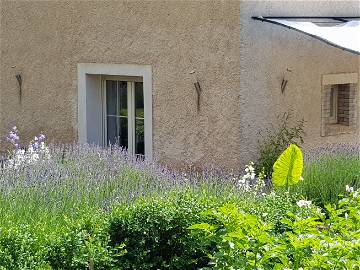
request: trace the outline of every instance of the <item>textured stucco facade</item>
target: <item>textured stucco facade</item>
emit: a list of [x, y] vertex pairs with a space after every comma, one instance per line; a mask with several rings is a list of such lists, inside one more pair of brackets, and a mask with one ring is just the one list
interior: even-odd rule
[[[109, 63], [151, 65], [153, 74], [153, 157], [169, 163], [192, 162], [198, 164], [216, 160], [221, 165], [235, 166], [239, 161], [239, 101], [240, 63], [239, 2], [234, 1], [34, 1], [1, 1], [1, 111], [1, 134], [4, 134], [7, 128], [15, 124], [29, 137], [42, 130], [54, 141], [77, 141], [77, 63]], [[201, 111], [197, 113], [196, 92], [193, 83], [193, 76], [188, 73], [194, 69], [203, 90], [201, 105]], [[19, 102], [17, 82], [14, 77], [17, 71], [23, 73], [23, 90], [22, 103]]]
[[[318, 16], [360, 16], [359, 1], [237, 1], [233, 0], [195, 1], [1, 1], [0, 121], [1, 135], [5, 135], [9, 127], [16, 124], [27, 140], [42, 130], [54, 141], [68, 142], [77, 141], [78, 136], [77, 89], [77, 63], [94, 63], [152, 65], [153, 157], [159, 161], [178, 166], [190, 163], [197, 165], [212, 164], [222, 167], [235, 168], [256, 157], [258, 131], [267, 126], [280, 114], [289, 109], [294, 109], [296, 118], [303, 118], [307, 121], [305, 142], [309, 147], [323, 143], [359, 141], [359, 131], [338, 136], [321, 137], [321, 78], [322, 74], [354, 72], [359, 73], [359, 57], [324, 44], [311, 38], [287, 29], [253, 20], [250, 16], [293, 16], [297, 15]], [[197, 97], [192, 70], [196, 70], [195, 76], [202, 88], [200, 111], [197, 111]], [[20, 72], [23, 77], [22, 97], [20, 102], [17, 82], [14, 76]], [[284, 94], [279, 91], [284, 72], [289, 83]]]
[[[356, 1], [241, 1], [240, 8], [240, 38], [241, 42], [240, 51], [240, 112], [241, 132], [240, 137], [243, 142], [240, 147], [240, 153], [250, 159], [256, 158], [256, 146], [259, 139], [258, 132], [276, 122], [277, 116], [292, 110], [294, 114], [294, 119], [305, 119], [305, 148], [317, 147], [322, 144], [360, 142], [358, 127], [354, 132], [332, 136], [321, 136], [322, 106], [322, 78], [323, 74], [354, 73], [359, 74], [360, 66], [360, 57], [328, 45], [304, 34], [275, 25], [259, 21], [249, 20], [250, 16], [360, 16], [360, 3]], [[283, 78], [288, 81], [284, 94], [281, 93], [281, 84]]]

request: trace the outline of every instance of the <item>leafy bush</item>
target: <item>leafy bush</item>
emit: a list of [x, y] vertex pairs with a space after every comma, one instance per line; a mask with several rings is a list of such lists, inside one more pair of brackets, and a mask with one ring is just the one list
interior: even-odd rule
[[53, 269], [109, 269], [115, 266], [115, 258], [122, 255], [126, 252], [122, 243], [115, 246], [110, 246], [110, 238], [108, 232], [108, 222], [106, 215], [102, 214], [91, 218], [87, 217], [82, 219], [72, 220], [68, 220], [68, 226], [47, 241], [47, 252], [44, 260], [50, 264]]
[[308, 212], [301, 211], [289, 212], [282, 222], [286, 229], [285, 233], [275, 233], [273, 224], [264, 222], [258, 217], [239, 210], [236, 205], [230, 204], [204, 212], [204, 216], [209, 218], [211, 222], [195, 224], [189, 227], [196, 235], [200, 235], [205, 249], [216, 245], [216, 251], [209, 254], [210, 262], [208, 266], [202, 269], [226, 270], [230, 269], [359, 269], [360, 265], [360, 224], [359, 220], [360, 202], [359, 192], [354, 192], [344, 199], [335, 207], [327, 206], [325, 214], [310, 204], [302, 205]]
[[293, 116], [291, 112], [284, 113], [283, 117], [278, 117], [278, 123], [275, 125], [271, 125], [271, 127], [266, 129], [259, 134], [263, 137], [262, 138], [258, 146], [259, 157], [256, 163], [258, 170], [259, 171], [263, 170], [267, 176], [271, 176], [273, 171], [273, 166], [275, 162], [280, 155], [290, 144], [294, 144], [299, 145], [303, 143], [304, 130], [304, 126], [305, 122], [303, 119], [292, 123]]
[[216, 251], [208, 256], [211, 260], [208, 267], [202, 269], [214, 269], [218, 270], [233, 269], [258, 269], [264, 267], [266, 263], [263, 258], [276, 259], [277, 256], [281, 256], [282, 250], [278, 250], [277, 255], [273, 247], [274, 237], [270, 235], [269, 231], [271, 227], [263, 222], [255, 216], [246, 213], [238, 210], [237, 205], [229, 204], [219, 208], [205, 212], [204, 215], [210, 219], [215, 219], [215, 222], [211, 224], [207, 223], [201, 223], [190, 226], [189, 229], [196, 230], [200, 230], [205, 233], [202, 241], [205, 250], [216, 245]]
[[[326, 269], [327, 261], [331, 263], [333, 269], [354, 269], [356, 262], [354, 258], [359, 257], [359, 208], [358, 193], [354, 192], [338, 204], [336, 208], [328, 206], [324, 214], [319, 214], [310, 201], [303, 200], [297, 201], [297, 196], [280, 189], [272, 192], [262, 173], [256, 175], [252, 162], [245, 169], [245, 174], [227, 173], [215, 169], [197, 173], [172, 172], [163, 167], [129, 156], [120, 148], [113, 147], [109, 149], [86, 145], [45, 145], [45, 136], [41, 135], [24, 147], [20, 147], [17, 129], [12, 129], [8, 140], [14, 147], [0, 171], [0, 269], [117, 269], [121, 270], [144, 269], [194, 269], [212, 267], [228, 269], [232, 266], [245, 269], [263, 268], [268, 269], [277, 269], [306, 267], [310, 269]], [[350, 176], [338, 174], [349, 180], [360, 166], [356, 163], [352, 163]], [[186, 229], [193, 224], [204, 224], [192, 230]], [[342, 245], [352, 248], [347, 254]], [[353, 192], [353, 188], [348, 186], [347, 190]]]
[[78, 218], [76, 221], [67, 219], [68, 227], [62, 229], [51, 233], [44, 233], [43, 228], [33, 228], [26, 226], [3, 228], [0, 229], [0, 269], [103, 269], [109, 269], [114, 266], [115, 257], [123, 255], [124, 252], [123, 245], [112, 247], [109, 244], [109, 240], [107, 221], [103, 216], [89, 218]]
[[131, 206], [120, 206], [114, 209], [110, 223], [110, 228], [111, 242], [115, 245], [119, 243], [125, 243], [127, 252], [124, 256], [119, 258], [117, 264], [123, 269], [135, 269], [139, 270], [144, 269], [197, 269], [207, 264], [208, 260], [205, 251], [201, 249], [198, 239], [189, 233], [187, 227], [192, 224], [201, 221], [200, 213], [205, 210], [220, 204], [221, 199], [216, 199], [216, 197], [208, 197], [185, 192], [186, 193], [168, 195], [166, 198], [150, 198], [146, 200], [142, 200]]
[[32, 234], [27, 226], [20, 226], [22, 227], [0, 228], [0, 270], [11, 269], [51, 269], [50, 265], [44, 260], [46, 250], [41, 248], [37, 240], [37, 235]]

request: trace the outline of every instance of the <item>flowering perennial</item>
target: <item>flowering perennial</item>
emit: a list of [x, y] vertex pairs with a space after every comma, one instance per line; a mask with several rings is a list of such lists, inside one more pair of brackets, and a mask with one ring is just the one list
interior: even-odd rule
[[244, 170], [245, 174], [237, 181], [237, 186], [242, 190], [248, 192], [253, 191], [256, 193], [258, 193], [265, 194], [262, 192], [265, 186], [265, 182], [264, 180], [266, 177], [264, 171], [260, 172], [257, 176], [255, 170], [254, 163], [250, 161], [249, 164], [246, 165]]
[[35, 136], [33, 140], [29, 144], [27, 148], [22, 148], [19, 143], [20, 139], [19, 133], [17, 128], [18, 127], [14, 126], [7, 137], [7, 141], [11, 143], [13, 147], [12, 151], [10, 153], [10, 157], [5, 163], [5, 167], [8, 168], [18, 169], [21, 166], [27, 164], [32, 164], [39, 161], [44, 161], [50, 159], [50, 153], [49, 149], [45, 144], [46, 139], [45, 135], [41, 133], [39, 136]]
[[312, 203], [311, 201], [303, 200], [300, 200], [296, 203], [299, 207], [303, 208], [304, 207], [310, 207]]

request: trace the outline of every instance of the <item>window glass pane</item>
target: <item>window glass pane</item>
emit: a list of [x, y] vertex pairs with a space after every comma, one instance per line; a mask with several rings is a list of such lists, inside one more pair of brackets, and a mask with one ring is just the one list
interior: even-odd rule
[[118, 117], [118, 128], [119, 126], [118, 133], [118, 142], [117, 140], [118, 145], [124, 148], [128, 148], [128, 119], [124, 117]]
[[106, 83], [106, 91], [107, 115], [116, 115], [117, 109], [117, 82], [115, 81], [111, 81], [107, 80]]
[[338, 94], [337, 92], [338, 98], [338, 106], [337, 104], [338, 116], [337, 114], [338, 119], [337, 119], [339, 124], [347, 125], [348, 126], [350, 122], [350, 85], [348, 84], [339, 84], [338, 87]]
[[118, 110], [117, 115], [119, 116], [123, 116], [127, 117], [128, 116], [127, 99], [127, 82], [121, 81], [119, 81], [118, 84]]
[[145, 140], [144, 139], [144, 106], [143, 87], [143, 83], [141, 82], [135, 82], [135, 102], [134, 100], [135, 106], [135, 154], [139, 154], [143, 155], [145, 154], [144, 147]]
[[117, 143], [117, 136], [118, 124], [117, 117], [113, 116], [107, 116], [107, 142], [106, 140], [107, 145], [113, 145]]
[[335, 103], [335, 99], [334, 101], [335, 95], [335, 91], [336, 91], [334, 87], [332, 87], [330, 97], [330, 115], [331, 117], [335, 117], [335, 107], [334, 109]]

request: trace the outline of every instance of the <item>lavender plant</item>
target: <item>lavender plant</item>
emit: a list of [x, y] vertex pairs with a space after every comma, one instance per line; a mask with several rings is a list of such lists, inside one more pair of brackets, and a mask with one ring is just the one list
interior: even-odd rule
[[360, 188], [360, 144], [337, 144], [333, 145], [328, 145], [305, 151], [304, 154], [305, 165], [304, 170], [304, 180], [294, 188], [294, 192], [299, 193], [308, 198], [320, 204], [326, 205], [328, 203], [336, 203], [340, 194], [344, 193], [344, 185], [352, 186], [356, 188]]
[[[304, 198], [299, 199], [270, 190], [264, 171], [256, 173], [253, 162], [246, 166], [244, 172], [227, 172], [214, 168], [208, 168], [201, 171], [174, 171], [154, 163], [131, 156], [122, 148], [115, 146], [104, 148], [94, 145], [60, 144], [47, 144], [45, 136], [41, 134], [25, 145], [20, 144], [19, 130], [15, 127], [10, 132], [7, 139], [12, 147], [0, 171], [0, 258], [0, 269], [76, 269], [194, 269], [200, 265], [207, 265], [208, 258], [204, 256], [214, 251], [214, 246], [204, 250], [199, 245], [202, 241], [187, 234], [187, 227], [194, 223], [202, 222], [203, 217], [199, 214], [204, 210], [230, 203], [236, 205], [241, 213], [239, 217], [245, 221], [254, 221], [253, 216], [259, 218], [255, 227], [264, 222], [271, 224], [271, 231], [263, 230], [264, 234], [251, 236], [242, 240], [255, 242], [269, 233], [281, 242], [281, 248], [289, 248], [288, 258], [301, 255], [302, 250], [295, 246], [289, 247], [289, 240], [279, 236], [293, 227], [282, 222], [289, 212], [297, 215], [296, 224], [301, 224], [301, 219], [314, 218], [310, 212], [316, 209], [316, 201], [312, 202]], [[358, 192], [349, 181], [346, 191], [351, 193], [353, 198], [358, 198]], [[234, 247], [231, 243], [220, 242], [226, 252]], [[257, 242], [258, 254], [264, 255], [263, 243]], [[355, 220], [357, 208], [345, 213]], [[322, 209], [315, 214], [318, 219], [324, 217]], [[248, 253], [252, 261], [257, 260], [257, 255]], [[268, 258], [262, 261], [273, 265], [272, 258]], [[347, 227], [339, 212], [341, 226]], [[305, 167], [304, 184], [309, 177]], [[355, 172], [360, 167], [353, 164]], [[351, 207], [359, 201], [352, 200]], [[286, 266], [293, 267], [289, 260]], [[333, 213], [330, 209], [326, 214]], [[320, 221], [329, 226], [328, 222]], [[338, 162], [339, 167], [344, 165]], [[358, 253], [351, 255], [356, 257]]]
[[35, 136], [33, 140], [29, 144], [26, 148], [21, 148], [19, 142], [20, 138], [18, 132], [17, 126], [14, 126], [7, 137], [7, 141], [10, 142], [14, 149], [9, 153], [9, 159], [4, 163], [5, 168], [13, 169], [17, 169], [25, 164], [31, 164], [37, 162], [44, 161], [50, 159], [49, 149], [45, 143], [46, 137], [42, 133], [38, 136]]
[[5, 223], [9, 220], [25, 223], [34, 222], [48, 224], [61, 223], [64, 215], [69, 216], [76, 216], [80, 213], [88, 212], [92, 209], [110, 211], [113, 204], [118, 203], [129, 203], [141, 197], [162, 196], [171, 190], [195, 190], [200, 189], [204, 192], [208, 191], [216, 194], [235, 193], [240, 192], [234, 185], [242, 175], [234, 173], [225, 173], [212, 168], [207, 169], [201, 172], [177, 172], [149, 161], [140, 159], [130, 155], [122, 148], [115, 146], [104, 148], [94, 145], [82, 145], [74, 144], [60, 145], [52, 144], [47, 146], [45, 135], [41, 134], [33, 139], [27, 146], [20, 146], [20, 137], [18, 129], [14, 127], [6, 138], [13, 147], [0, 172], [0, 214], [11, 216], [11, 218], [1, 220], [0, 225]]

